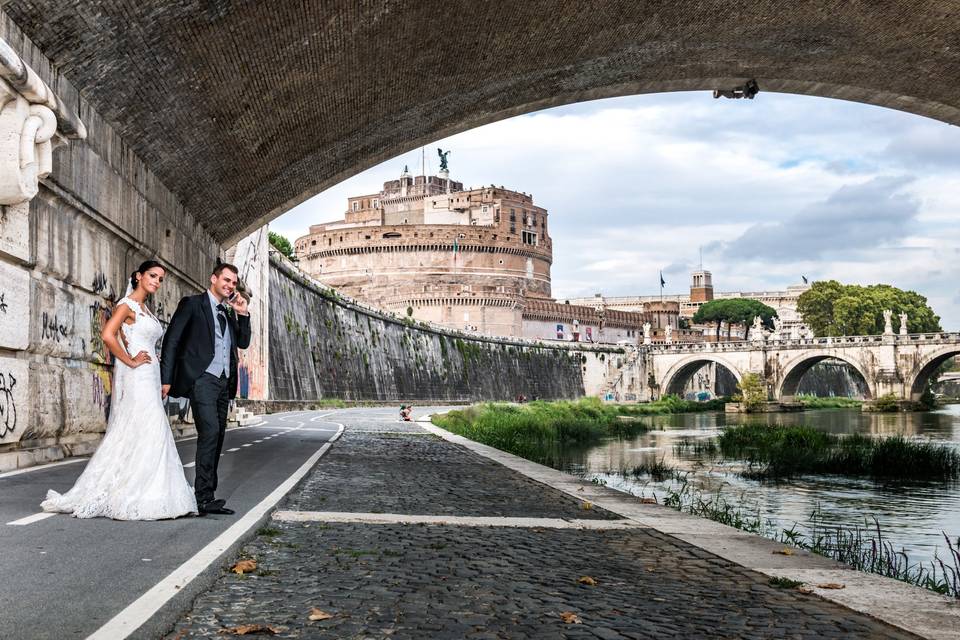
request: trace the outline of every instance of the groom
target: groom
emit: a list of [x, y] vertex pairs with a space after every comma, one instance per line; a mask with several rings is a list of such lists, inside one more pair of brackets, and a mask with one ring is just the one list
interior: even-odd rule
[[215, 499], [217, 484], [217, 468], [223, 444], [229, 403], [236, 395], [238, 358], [236, 349], [247, 349], [251, 339], [251, 327], [246, 298], [235, 293], [238, 282], [238, 270], [234, 265], [223, 263], [216, 267], [210, 277], [210, 287], [203, 293], [182, 298], [169, 324], [163, 340], [160, 363], [162, 396], [186, 397], [190, 398], [197, 434], [195, 493], [200, 514], [233, 514], [222, 499]]

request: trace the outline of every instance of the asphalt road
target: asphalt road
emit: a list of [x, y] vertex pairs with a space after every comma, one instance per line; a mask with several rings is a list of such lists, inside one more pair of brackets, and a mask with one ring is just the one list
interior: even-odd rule
[[[48, 488], [62, 492], [70, 488], [85, 466], [85, 461], [51, 465], [13, 474], [0, 474], [0, 629], [1, 638], [84, 638], [92, 634], [165, 579], [246, 515], [254, 515], [264, 508], [264, 500], [309, 461], [338, 432], [342, 423], [383, 423], [385, 428], [397, 421], [397, 408], [363, 408], [333, 411], [297, 412], [265, 416], [263, 424], [228, 430], [220, 464], [217, 496], [225, 499], [236, 515], [144, 522], [125, 522], [102, 519], [81, 520], [62, 514], [42, 518], [39, 506]], [[140, 626], [129, 637], [158, 637], [220, 573], [222, 564], [270, 513], [268, 508], [265, 515], [257, 519], [191, 581], [182, 587]], [[177, 442], [188, 480], [192, 485], [195, 438]]]

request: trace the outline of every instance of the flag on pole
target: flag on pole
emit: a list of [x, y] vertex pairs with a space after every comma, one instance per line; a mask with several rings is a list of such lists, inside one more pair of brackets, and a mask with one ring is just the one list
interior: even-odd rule
[[662, 269], [660, 272], [660, 284], [661, 290], [665, 285], [666, 284], [662, 274]]

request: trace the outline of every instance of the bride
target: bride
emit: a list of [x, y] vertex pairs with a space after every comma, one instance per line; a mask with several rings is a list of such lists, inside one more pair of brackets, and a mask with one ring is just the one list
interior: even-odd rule
[[[104, 438], [73, 487], [63, 495], [50, 490], [41, 506], [44, 511], [69, 513], [78, 518], [106, 517], [121, 520], [157, 520], [198, 513], [193, 489], [188, 485], [161, 398], [160, 373], [155, 351], [157, 342], [163, 333], [163, 326], [143, 304], [147, 296], [156, 292], [163, 282], [166, 272], [162, 265], [152, 260], [143, 263], [132, 273], [127, 295], [119, 301], [100, 336], [116, 360], [110, 414]], [[128, 348], [124, 349], [117, 337], [121, 330]]]

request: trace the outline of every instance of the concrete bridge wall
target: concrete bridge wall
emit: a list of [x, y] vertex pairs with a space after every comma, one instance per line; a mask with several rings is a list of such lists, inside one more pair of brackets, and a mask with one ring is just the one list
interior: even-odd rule
[[561, 345], [534, 346], [530, 343], [470, 337], [404, 320], [350, 303], [279, 258], [272, 258], [270, 274], [270, 341], [269, 380], [271, 401], [309, 401], [326, 398], [353, 400], [452, 402], [513, 399], [519, 394], [544, 398], [575, 398], [585, 394], [582, 356]]

